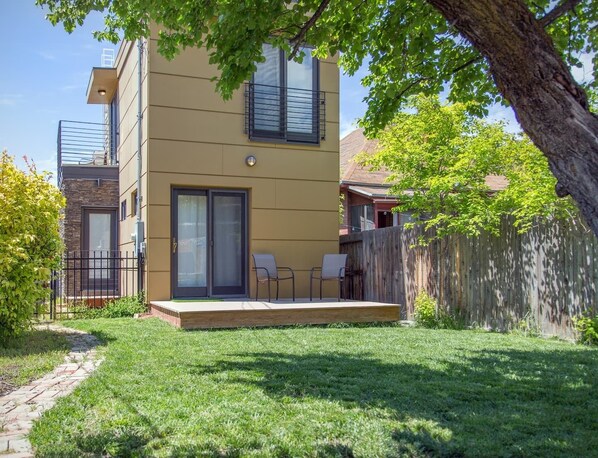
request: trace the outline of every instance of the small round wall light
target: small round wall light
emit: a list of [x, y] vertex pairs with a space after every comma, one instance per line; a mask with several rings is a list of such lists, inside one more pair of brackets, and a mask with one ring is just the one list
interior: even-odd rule
[[100, 96], [105, 96], [106, 94], [106, 90], [104, 89], [100, 89], [97, 91]]
[[250, 155], [246, 157], [245, 161], [247, 166], [252, 167], [257, 163], [257, 160], [255, 156], [251, 155]]

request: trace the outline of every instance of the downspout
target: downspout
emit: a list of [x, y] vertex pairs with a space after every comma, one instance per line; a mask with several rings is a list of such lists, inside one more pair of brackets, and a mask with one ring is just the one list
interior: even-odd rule
[[143, 59], [143, 53], [144, 45], [142, 39], [139, 39], [137, 44], [138, 50], [138, 111], [137, 115], [138, 127], [137, 162], [137, 180], [136, 209], [135, 248], [138, 258], [138, 288], [139, 292], [144, 291], [143, 284], [143, 268], [145, 252], [144, 226], [141, 213], [142, 195], [141, 179], [142, 179], [142, 136], [143, 108], [142, 99]]

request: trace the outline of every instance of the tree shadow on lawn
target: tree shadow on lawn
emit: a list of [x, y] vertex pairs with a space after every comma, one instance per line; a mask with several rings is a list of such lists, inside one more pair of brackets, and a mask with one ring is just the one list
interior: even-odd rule
[[44, 354], [50, 351], [54, 351], [61, 348], [68, 349], [69, 345], [66, 337], [71, 333], [65, 332], [60, 332], [49, 329], [31, 329], [19, 336], [10, 340], [4, 342], [0, 342], [0, 357], [24, 357], [34, 355]]
[[[228, 375], [227, 382], [254, 385], [272, 398], [320, 399], [338, 402], [347, 410], [358, 408], [375, 415], [390, 411], [397, 427], [392, 434], [398, 454], [446, 456], [503, 455], [507, 456], [534, 455], [570, 455], [598, 448], [598, 420], [593, 413], [598, 407], [596, 398], [598, 374], [597, 353], [572, 350], [540, 351], [498, 350], [473, 352], [473, 356], [459, 360], [436, 358], [434, 368], [417, 364], [383, 362], [366, 354], [294, 354], [271, 352], [226, 355], [226, 359], [209, 366], [193, 365], [190, 372], [200, 375], [215, 374], [225, 371]], [[352, 456], [351, 448], [341, 444], [341, 449], [327, 454], [322, 448], [322, 456]], [[450, 430], [449, 439], [438, 431]]]

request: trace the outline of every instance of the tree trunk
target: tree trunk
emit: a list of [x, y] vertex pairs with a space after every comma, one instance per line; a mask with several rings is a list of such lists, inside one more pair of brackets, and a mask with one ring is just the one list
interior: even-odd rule
[[585, 93], [575, 82], [568, 68], [540, 23], [531, 13], [522, 0], [426, 0], [434, 7], [487, 59], [492, 76], [500, 92], [510, 103], [523, 130], [548, 159], [552, 171], [558, 180], [557, 191], [558, 196], [571, 195], [594, 233], [598, 236], [598, 117], [589, 111]]

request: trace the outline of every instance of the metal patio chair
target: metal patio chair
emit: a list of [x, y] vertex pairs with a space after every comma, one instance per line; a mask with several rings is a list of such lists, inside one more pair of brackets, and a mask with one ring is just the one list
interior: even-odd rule
[[314, 279], [319, 280], [320, 284], [320, 301], [322, 298], [322, 283], [325, 281], [338, 281], [338, 295], [337, 300], [340, 302], [341, 295], [346, 269], [347, 254], [327, 254], [323, 256], [322, 267], [315, 267], [310, 270], [310, 301], [313, 300], [312, 288]]
[[[292, 280], [292, 293], [293, 301], [295, 301], [295, 279], [293, 270], [289, 267], [277, 267], [274, 256], [270, 254], [252, 254], [254, 265], [254, 270], [256, 274], [256, 301], [258, 300], [259, 284], [262, 283], [267, 283], [268, 287], [268, 300], [271, 301], [271, 290], [270, 286], [271, 282], [276, 282], [276, 300], [279, 300], [279, 282], [285, 280]], [[285, 276], [281, 276], [279, 270], [285, 270]]]

